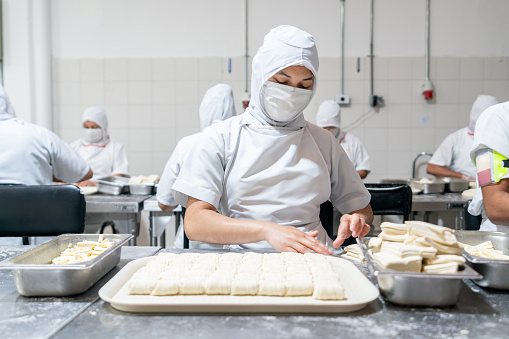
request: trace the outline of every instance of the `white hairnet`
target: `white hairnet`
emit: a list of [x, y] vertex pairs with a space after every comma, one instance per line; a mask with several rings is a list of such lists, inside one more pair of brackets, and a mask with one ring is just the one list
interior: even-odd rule
[[485, 109], [493, 105], [498, 104], [498, 100], [494, 97], [489, 95], [479, 95], [475, 101], [472, 107], [470, 114], [470, 118], [469, 122], [468, 127], [473, 134], [475, 130], [476, 122]]
[[326, 100], [321, 103], [318, 109], [316, 117], [316, 124], [320, 127], [324, 128], [325, 127], [335, 127], [340, 128], [341, 117], [340, 112], [340, 106], [336, 101], [332, 100]]
[[3, 86], [3, 85], [0, 84], [0, 120], [7, 119], [15, 117], [15, 113], [9, 98]]
[[[103, 133], [103, 136], [100, 142], [95, 144], [104, 145], [109, 141], [109, 135], [107, 131], [108, 125], [108, 121], [104, 109], [101, 107], [93, 106], [85, 109], [82, 118], [82, 122], [84, 123], [87, 121], [93, 122], [100, 126]], [[87, 142], [83, 141], [85, 144]]]
[[199, 108], [200, 120], [200, 130], [202, 131], [207, 127], [213, 124], [227, 119], [236, 115], [232, 88], [228, 85], [224, 84], [217, 84], [206, 92]]
[[[281, 70], [290, 66], [299, 65], [304, 66], [312, 72], [314, 76], [313, 95], [316, 91], [317, 72], [319, 65], [318, 53], [315, 44], [314, 39], [310, 34], [295, 27], [286, 25], [282, 25], [272, 29], [265, 37], [263, 45], [259, 48], [252, 63], [251, 97], [249, 105], [249, 111], [260, 123], [274, 125], [262, 111], [260, 94], [262, 86], [268, 79]], [[305, 121], [302, 112], [296, 119], [285, 125], [294, 127], [303, 125]]]

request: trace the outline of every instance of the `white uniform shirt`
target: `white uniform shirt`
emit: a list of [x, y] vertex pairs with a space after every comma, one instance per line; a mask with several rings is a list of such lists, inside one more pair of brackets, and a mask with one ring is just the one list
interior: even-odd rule
[[429, 163], [449, 168], [450, 170], [464, 174], [472, 178], [476, 176], [476, 169], [470, 158], [470, 151], [474, 138], [472, 134], [469, 131], [468, 127], [465, 127], [447, 136], [435, 152], [429, 162]]
[[356, 170], [359, 171], [363, 170], [364, 171], [370, 172], [370, 167], [369, 156], [365, 148], [361, 143], [360, 139], [350, 133], [345, 133], [343, 137], [339, 140], [341, 145], [352, 162]]
[[128, 175], [128, 163], [126, 151], [122, 143], [113, 139], [109, 139], [109, 142], [104, 146], [100, 146], [92, 145], [84, 146], [80, 138], [71, 143], [71, 147], [84, 159], [91, 168], [94, 174], [92, 179], [96, 180], [116, 174]]
[[[505, 102], [486, 109], [479, 119], [476, 124], [474, 141], [470, 155], [475, 162], [476, 152], [488, 149], [496, 151], [509, 159], [509, 102]], [[469, 212], [474, 215], [482, 215], [483, 219], [480, 230], [483, 231], [500, 231], [509, 232], [509, 225], [499, 225], [492, 223], [488, 218], [483, 203], [482, 189], [478, 186], [473, 199], [469, 207]], [[505, 175], [502, 179], [508, 179], [509, 175]]]
[[[295, 142], [291, 147], [299, 159], [287, 159], [279, 158], [280, 153], [277, 147], [260, 156], [256, 143], [274, 137], [277, 132], [272, 133], [270, 128], [256, 130], [248, 127], [246, 134], [241, 136], [241, 129], [246, 128], [242, 120], [248, 113], [244, 114], [214, 125], [204, 131], [204, 138], [187, 159], [180, 174], [173, 187], [173, 195], [178, 203], [186, 207], [188, 196], [207, 202], [227, 216], [237, 219], [254, 220], [266, 220], [289, 226], [293, 226], [307, 232], [314, 230], [320, 231], [317, 239], [325, 243], [327, 239], [325, 232], [319, 221], [319, 205], [329, 199], [343, 214], [364, 208], [369, 204], [370, 196], [343, 149], [331, 133], [313, 124], [306, 123], [302, 135], [310, 135], [316, 144], [312, 147], [307, 143]], [[322, 173], [328, 173], [329, 177], [321, 177], [321, 185], [314, 185], [310, 187], [304, 182], [298, 187], [286, 183], [295, 180], [306, 180]], [[240, 168], [244, 178], [252, 182], [225, 182], [228, 173], [234, 173], [236, 168]], [[295, 161], [300, 166], [307, 166], [309, 170], [305, 173], [298, 171], [280, 178], [281, 171], [291, 172], [292, 168], [284, 165]], [[252, 151], [237, 151], [238, 146], [244, 142], [248, 141]], [[270, 248], [267, 243], [242, 245], [248, 248]], [[307, 155], [299, 150], [308, 150], [314, 147], [320, 154]], [[291, 132], [281, 132], [281, 138], [295, 138], [295, 134]], [[257, 140], [250, 136], [265, 133], [269, 136]], [[321, 159], [319, 161], [305, 161], [307, 156]], [[246, 185], [253, 188], [250, 192], [241, 191]], [[257, 168], [261, 168], [263, 172], [258, 172]], [[231, 177], [237, 178], [237, 173]], [[238, 192], [236, 186], [240, 187]]]
[[76, 182], [82, 179], [89, 171], [89, 166], [71, 147], [52, 132], [47, 129], [16, 118], [0, 120], [0, 183], [10, 183], [34, 185], [43, 184], [51, 184], [53, 175], [64, 182]]

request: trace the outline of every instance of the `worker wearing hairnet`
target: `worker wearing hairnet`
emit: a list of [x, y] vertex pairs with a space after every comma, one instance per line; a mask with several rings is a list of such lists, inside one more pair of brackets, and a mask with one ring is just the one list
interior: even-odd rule
[[509, 119], [509, 102], [505, 102], [487, 108], [477, 122], [475, 132], [474, 139], [470, 155], [476, 166], [478, 187], [468, 211], [474, 215], [482, 215], [481, 231], [498, 231], [509, 232]]
[[[198, 144], [202, 134], [198, 133], [182, 138], [177, 145], [167, 163], [158, 186], [157, 195], [157, 199], [160, 207], [164, 210], [173, 210], [178, 204], [173, 197], [171, 189], [178, 176], [184, 162], [193, 148]], [[223, 84], [218, 84], [211, 88], [206, 92], [199, 108], [200, 124], [200, 131], [217, 122], [223, 121], [236, 115], [232, 89], [229, 85]], [[194, 241], [190, 241], [190, 248], [212, 249], [223, 248], [223, 245], [206, 243]], [[183, 248], [183, 228], [179, 227], [174, 243], [175, 248]]]
[[347, 133], [341, 130], [341, 125], [340, 106], [335, 100], [326, 100], [320, 104], [316, 118], [316, 124], [321, 127], [330, 131], [339, 142], [352, 162], [360, 177], [363, 179], [370, 173], [370, 167], [369, 156], [365, 148], [362, 144], [360, 140], [351, 133]]
[[474, 133], [477, 120], [483, 111], [489, 107], [498, 103], [495, 97], [488, 95], [481, 95], [475, 100], [470, 113], [470, 119], [467, 127], [465, 127], [447, 136], [432, 156], [427, 167], [427, 172], [438, 177], [443, 177], [460, 178], [468, 180], [475, 180], [475, 176], [476, 170], [470, 159], [470, 151], [474, 138]]
[[[100, 107], [88, 107], [84, 112], [82, 117], [83, 129], [81, 138], [71, 143], [71, 147], [79, 153], [91, 167], [94, 173], [93, 179], [97, 179], [112, 176], [128, 176], [128, 164], [127, 155], [125, 150], [123, 144], [116, 140], [110, 138], [107, 130], [108, 126], [108, 121], [104, 109]], [[77, 185], [95, 185], [95, 183], [83, 182]]]
[[52, 184], [54, 178], [67, 182], [73, 182], [85, 180], [92, 177], [92, 172], [87, 164], [71, 147], [52, 132], [43, 127], [32, 124], [15, 117], [14, 110], [2, 85], [0, 85], [0, 183], [8, 183], [34, 185]]
[[[279, 251], [333, 253], [326, 245], [338, 246], [351, 235], [358, 236], [367, 234], [373, 216], [369, 204], [370, 196], [345, 152], [331, 133], [305, 121], [303, 113], [316, 91], [316, 77], [318, 69], [318, 56], [313, 37], [300, 29], [290, 26], [280, 26], [271, 30], [266, 36], [252, 63], [251, 101], [244, 114], [210, 126], [203, 133], [203, 138], [186, 160], [173, 187], [173, 195], [178, 203], [187, 207], [185, 222], [186, 233], [190, 239], [244, 248], [259, 249], [273, 248]], [[334, 243], [328, 237], [319, 219], [319, 205], [329, 199], [343, 214], [338, 237]]]

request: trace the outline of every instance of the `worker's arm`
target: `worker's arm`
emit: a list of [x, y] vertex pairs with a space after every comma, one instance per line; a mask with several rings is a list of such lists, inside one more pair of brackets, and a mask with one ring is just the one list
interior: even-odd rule
[[361, 179], [367, 178], [365, 177], [368, 175], [368, 171], [364, 170], [359, 170], [357, 171]]
[[505, 225], [509, 225], [509, 179], [503, 179], [498, 182], [486, 185], [482, 187], [483, 202], [486, 213], [491, 222], [495, 224]]
[[441, 177], [448, 177], [462, 179], [469, 180], [474, 181], [472, 180], [476, 180], [459, 172], [456, 172], [446, 167], [434, 164], [429, 163], [427, 167], [427, 173], [435, 176], [440, 178]]
[[340, 223], [338, 230], [338, 235], [336, 239], [333, 243], [333, 247], [337, 248], [339, 246], [343, 243], [345, 239], [349, 238], [351, 236], [356, 237], [360, 236], [363, 237], [368, 234], [370, 228], [369, 224], [373, 223], [373, 213], [370, 205], [368, 204], [365, 208], [352, 212], [348, 214], [344, 214], [341, 218]]
[[292, 252], [305, 253], [313, 251], [317, 253], [326, 254], [332, 254], [332, 251], [326, 246], [315, 238], [318, 234], [318, 231], [307, 233], [301, 231], [294, 227], [288, 226], [283, 226], [272, 222], [252, 220], [239, 220], [227, 217], [216, 212], [216, 208], [212, 205], [200, 200], [189, 197], [185, 217], [185, 231], [189, 239], [211, 243], [220, 244], [235, 244], [252, 243], [262, 241], [266, 241], [275, 249], [281, 252]]
[[161, 203], [162, 202], [158, 202], [158, 204], [161, 209], [161, 210], [166, 211], [171, 211], [175, 209], [178, 205], [173, 206], [169, 206]]
[[91, 178], [92, 178], [93, 174], [92, 170], [90, 168], [88, 172], [81, 180], [78, 181], [81, 182], [87, 180]]

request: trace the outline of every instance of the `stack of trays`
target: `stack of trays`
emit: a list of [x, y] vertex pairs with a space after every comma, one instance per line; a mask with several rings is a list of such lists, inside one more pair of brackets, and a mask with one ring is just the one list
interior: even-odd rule
[[[509, 290], [509, 260], [499, 260], [475, 256], [463, 251], [463, 254], [467, 261], [467, 265], [471, 266], [473, 269], [482, 274], [483, 278], [479, 280], [473, 280], [478, 286], [498, 289]], [[487, 241], [491, 241], [495, 249], [505, 252], [503, 253], [509, 256], [509, 234], [501, 232], [467, 231], [457, 231], [455, 234], [458, 241], [473, 246], [480, 244]]]
[[458, 272], [453, 274], [442, 274], [418, 272], [410, 272], [382, 269], [377, 267], [368, 251], [367, 244], [370, 238], [365, 238], [363, 243], [361, 243], [361, 248], [366, 260], [368, 268], [379, 289], [381, 294], [384, 299], [393, 303], [405, 305], [426, 306], [447, 306], [454, 305], [458, 300], [461, 287], [462, 279], [480, 279], [483, 277], [471, 268], [466, 266]]
[[98, 186], [98, 191], [102, 193], [117, 195], [123, 194], [148, 195], [155, 194], [157, 185], [152, 183], [147, 183], [131, 184], [127, 182], [129, 182], [129, 178], [113, 176], [102, 178], [97, 180]]
[[25, 296], [68, 296], [78, 294], [87, 290], [119, 263], [122, 245], [129, 241], [133, 236], [129, 234], [108, 234], [106, 237], [115, 244], [92, 260], [80, 263], [56, 265], [50, 262], [71, 244], [75, 244], [82, 241], [98, 241], [99, 234], [68, 234], [62, 235], [20, 255], [0, 263], [0, 269], [11, 269], [13, 273], [15, 286], [18, 293]]

